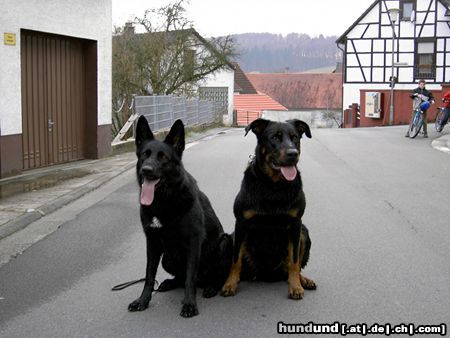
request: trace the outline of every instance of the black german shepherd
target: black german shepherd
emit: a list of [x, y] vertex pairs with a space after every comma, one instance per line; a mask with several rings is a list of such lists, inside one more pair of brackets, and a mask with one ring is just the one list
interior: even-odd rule
[[166, 291], [185, 286], [185, 294], [181, 314], [184, 318], [198, 315], [196, 300], [196, 286], [203, 287], [203, 296], [207, 298], [215, 296], [223, 285], [231, 264], [232, 246], [231, 236], [226, 235], [206, 195], [200, 191], [194, 178], [184, 169], [181, 160], [185, 145], [184, 125], [180, 119], [176, 121], [163, 142], [156, 140], [145, 117], [141, 116], [138, 120], [136, 130], [137, 178], [140, 188], [140, 216], [147, 243], [147, 262], [145, 284], [141, 296], [128, 306], [129, 311], [141, 311], [147, 308], [154, 290], [156, 272], [162, 255], [162, 267], [175, 278], [166, 280], [159, 286], [158, 291]]
[[301, 223], [305, 208], [305, 200], [300, 173], [296, 167], [300, 154], [300, 140], [303, 134], [311, 138], [310, 128], [304, 121], [292, 120], [282, 123], [258, 119], [247, 126], [245, 135], [251, 130], [257, 135], [257, 143], [255, 157], [246, 169], [240, 190], [234, 202], [234, 213], [236, 220], [234, 237], [233, 261], [228, 278], [220, 293], [224, 296], [234, 296], [240, 279], [254, 279], [266, 281], [288, 280], [288, 296], [293, 299], [302, 299], [305, 289], [316, 289], [315, 282], [301, 275], [301, 269], [307, 264], [311, 243], [307, 228]]

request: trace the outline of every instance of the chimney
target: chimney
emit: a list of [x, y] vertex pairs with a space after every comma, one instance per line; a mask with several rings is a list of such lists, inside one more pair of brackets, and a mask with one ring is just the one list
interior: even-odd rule
[[124, 28], [123, 33], [126, 34], [134, 34], [135, 32], [135, 27], [134, 27], [132, 22], [126, 22]]

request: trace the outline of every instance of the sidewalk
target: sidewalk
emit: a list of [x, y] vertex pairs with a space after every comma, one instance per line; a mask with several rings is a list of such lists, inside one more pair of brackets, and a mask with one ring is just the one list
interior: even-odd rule
[[446, 134], [432, 141], [432, 147], [436, 149], [437, 150], [450, 154], [450, 134]]
[[[98, 160], [85, 160], [26, 172], [19, 176], [0, 180], [0, 240], [25, 227], [35, 221], [70, 203], [104, 184], [113, 178], [135, 167], [136, 157], [134, 152], [125, 153]], [[199, 134], [193, 134], [187, 138], [187, 143], [191, 143], [225, 132], [228, 128], [215, 128]], [[450, 155], [450, 134], [446, 134], [432, 141], [431, 146]]]
[[[136, 157], [133, 146], [132, 151], [97, 160], [84, 160], [25, 172], [21, 175], [9, 178], [0, 179], [0, 240], [24, 228], [28, 225], [98, 188], [115, 177], [135, 167], [136, 163]], [[230, 128], [216, 128], [197, 134], [190, 134], [187, 138], [186, 143], [191, 143], [223, 132]]]
[[42, 169], [33, 170], [17, 177], [0, 180], [0, 239], [4, 238], [17, 231], [22, 229], [31, 223], [79, 198], [102, 185], [113, 178], [134, 167], [136, 155], [130, 152], [99, 160], [85, 160]]

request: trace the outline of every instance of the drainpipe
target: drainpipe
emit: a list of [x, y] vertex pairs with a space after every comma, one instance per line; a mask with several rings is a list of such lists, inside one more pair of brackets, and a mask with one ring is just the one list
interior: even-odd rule
[[342, 51], [342, 87], [341, 100], [342, 104], [341, 111], [341, 128], [345, 127], [344, 126], [344, 110], [343, 108], [344, 104], [343, 100], [344, 96], [343, 89], [344, 82], [345, 68], [345, 53], [344, 49], [340, 47], [340, 43], [338, 41], [337, 45], [338, 49]]
[[394, 60], [395, 38], [396, 37], [395, 30], [395, 25], [398, 18], [399, 12], [400, 10], [397, 8], [391, 8], [388, 10], [392, 31], [392, 37], [391, 56], [392, 60], [391, 69], [391, 75], [390, 98], [390, 104], [389, 121], [389, 125], [393, 125], [394, 123], [394, 88], [395, 84], [394, 73]]

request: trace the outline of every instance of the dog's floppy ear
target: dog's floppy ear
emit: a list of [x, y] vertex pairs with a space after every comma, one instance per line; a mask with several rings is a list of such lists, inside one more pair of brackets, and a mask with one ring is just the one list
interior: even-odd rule
[[174, 122], [174, 123], [171, 128], [169, 133], [166, 137], [164, 141], [166, 143], [174, 147], [176, 151], [176, 152], [181, 159], [182, 155], [182, 154], [185, 148], [185, 132], [183, 122], [179, 119]]
[[251, 129], [258, 137], [263, 133], [263, 132], [271, 121], [259, 118], [250, 123], [245, 129], [245, 135], [243, 136], [246, 136]]
[[154, 139], [154, 136], [150, 128], [147, 120], [144, 116], [140, 116], [137, 123], [135, 133], [135, 144], [137, 148], [139, 148], [145, 140], [150, 140]]
[[300, 138], [305, 132], [305, 135], [309, 138], [311, 138], [312, 137], [309, 125], [303, 121], [301, 120], [295, 119], [290, 120], [286, 121], [291, 124], [297, 129], [300, 134]]

